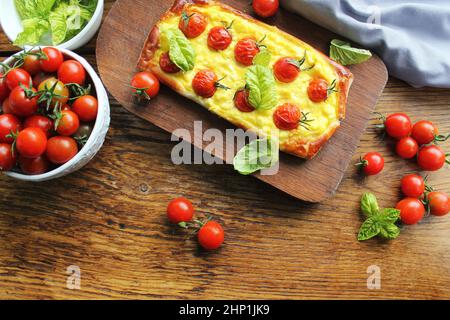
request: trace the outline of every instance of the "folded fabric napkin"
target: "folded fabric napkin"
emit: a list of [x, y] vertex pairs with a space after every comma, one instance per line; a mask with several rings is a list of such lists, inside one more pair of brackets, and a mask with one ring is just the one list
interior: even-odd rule
[[342, 36], [361, 44], [361, 47], [372, 50], [378, 54], [386, 64], [391, 75], [403, 80], [415, 87], [429, 86], [446, 88], [450, 88], [450, 0], [430, 0], [424, 1], [402, 0], [281, 0], [281, 4], [287, 9], [300, 14], [306, 18]]

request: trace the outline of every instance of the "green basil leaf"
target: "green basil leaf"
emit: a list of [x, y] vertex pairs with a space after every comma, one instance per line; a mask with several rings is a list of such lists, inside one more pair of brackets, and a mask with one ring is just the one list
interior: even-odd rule
[[249, 90], [249, 103], [257, 109], [263, 109], [267, 110], [275, 107], [277, 103], [277, 95], [275, 87], [275, 80], [272, 72], [270, 68], [266, 66], [258, 65], [252, 65], [246, 73], [246, 85]]
[[350, 43], [336, 39], [332, 39], [330, 47], [330, 57], [337, 62], [343, 65], [348, 65], [361, 63], [370, 59], [372, 55], [369, 50], [356, 48], [351, 47]]
[[268, 67], [270, 62], [271, 56], [270, 52], [266, 49], [262, 49], [253, 59], [253, 65], [259, 65]]
[[381, 210], [378, 217], [379, 220], [386, 223], [394, 223], [399, 219], [400, 215], [400, 210], [393, 208], [386, 208], [382, 210]]
[[400, 233], [400, 230], [395, 224], [391, 223], [380, 223], [380, 231], [379, 235], [383, 238], [388, 239], [394, 239], [398, 237]]
[[358, 235], [358, 240], [361, 241], [367, 240], [376, 236], [379, 234], [381, 229], [378, 221], [372, 217], [369, 217], [361, 226]]
[[235, 170], [244, 175], [247, 175], [255, 172], [259, 170], [272, 167], [278, 160], [278, 145], [275, 141], [266, 139], [255, 139], [248, 144], [241, 148], [235, 156], [233, 160], [233, 165]]
[[193, 69], [195, 61], [195, 52], [189, 41], [182, 32], [178, 29], [172, 28], [164, 31], [164, 35], [165, 35], [168, 41], [169, 47], [169, 56], [172, 62], [174, 62], [182, 71], [186, 72]]
[[361, 209], [364, 214], [368, 217], [378, 214], [379, 210], [379, 208], [376, 197], [374, 194], [370, 193], [366, 193], [365, 192], [361, 198]]

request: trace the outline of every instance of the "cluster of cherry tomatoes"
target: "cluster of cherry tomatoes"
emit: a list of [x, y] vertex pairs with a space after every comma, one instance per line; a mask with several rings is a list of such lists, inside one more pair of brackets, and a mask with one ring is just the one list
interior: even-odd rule
[[168, 204], [167, 211], [167, 216], [170, 222], [177, 224], [184, 228], [192, 228], [196, 230], [199, 244], [206, 250], [213, 250], [219, 248], [222, 244], [224, 240], [224, 231], [222, 227], [218, 222], [207, 219], [205, 222], [197, 219], [193, 219], [194, 215], [194, 208], [191, 202], [185, 198], [181, 197], [173, 200]]
[[85, 86], [87, 82], [85, 69], [78, 61], [65, 58], [61, 51], [53, 46], [26, 51], [16, 56], [13, 65], [2, 64], [3, 73], [0, 73], [0, 102], [2, 106], [2, 111], [0, 115], [0, 171], [9, 171], [18, 165], [22, 173], [31, 175], [42, 174], [57, 166], [65, 163], [74, 157], [86, 142], [91, 132], [98, 113], [98, 102], [96, 98], [89, 94], [90, 85]]
[[[447, 140], [448, 136], [440, 135], [438, 129], [431, 121], [423, 120], [417, 122], [413, 124], [408, 116], [403, 113], [396, 113], [387, 116], [385, 119], [382, 115], [383, 123], [380, 127], [384, 128], [386, 134], [395, 139], [396, 143], [395, 151], [397, 155], [404, 159], [411, 159], [415, 157], [420, 168], [425, 171], [436, 171], [442, 168], [448, 161], [444, 152], [436, 143]], [[401, 211], [400, 216], [403, 223], [408, 224], [414, 224], [421, 221], [426, 211], [436, 216], [442, 216], [446, 214], [450, 211], [450, 198], [446, 193], [435, 191], [430, 187], [426, 185], [424, 178], [416, 174], [408, 174], [401, 179], [401, 190], [405, 197], [395, 207]], [[365, 155], [357, 165], [361, 167], [363, 172], [367, 175], [375, 175], [381, 172], [384, 167], [384, 159], [380, 153], [374, 152], [370, 152]]]

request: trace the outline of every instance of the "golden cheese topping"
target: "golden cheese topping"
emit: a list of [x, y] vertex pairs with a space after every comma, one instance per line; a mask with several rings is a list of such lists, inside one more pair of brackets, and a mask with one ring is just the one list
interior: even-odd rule
[[[266, 136], [278, 136], [281, 148], [283, 143], [293, 138], [301, 138], [307, 141], [314, 141], [318, 139], [326, 132], [329, 127], [335, 127], [339, 122], [339, 92], [331, 94], [325, 101], [317, 103], [310, 100], [307, 91], [309, 83], [313, 78], [323, 78], [329, 83], [339, 79], [335, 69], [323, 55], [307, 44], [293, 37], [281, 32], [275, 27], [263, 24], [258, 24], [243, 18], [216, 5], [200, 6], [191, 4], [187, 11], [191, 10], [199, 12], [206, 16], [209, 21], [205, 31], [197, 37], [189, 40], [195, 51], [196, 56], [194, 69], [187, 72], [180, 72], [168, 75], [184, 90], [182, 94], [207, 108], [211, 111], [233, 123], [250, 129]], [[303, 113], [309, 113], [307, 117], [314, 120], [309, 123], [308, 129], [301, 126], [292, 130], [281, 130], [276, 127], [273, 120], [273, 114], [276, 109], [264, 110], [258, 109], [251, 112], [242, 112], [235, 107], [233, 99], [236, 91], [243, 88], [245, 84], [245, 74], [248, 67], [240, 64], [235, 60], [234, 53], [235, 44], [241, 39], [249, 37], [259, 40], [265, 36], [263, 43], [271, 53], [270, 69], [279, 58], [286, 57], [302, 58], [307, 50], [305, 67], [314, 66], [311, 70], [301, 71], [299, 75], [293, 82], [287, 83], [276, 81], [276, 89], [278, 97], [278, 106], [288, 102], [297, 105]], [[212, 98], [203, 98], [196, 95], [192, 88], [192, 80], [198, 70], [209, 69], [215, 72], [218, 78], [226, 77], [220, 82], [231, 90], [218, 89]], [[230, 30], [233, 40], [229, 47], [221, 51], [216, 51], [209, 48], [207, 42], [209, 30], [214, 27], [227, 25], [234, 21]], [[180, 16], [174, 15], [159, 22], [158, 26], [161, 33], [168, 29], [178, 28]], [[160, 55], [168, 50], [168, 45], [161, 40], [160, 48], [154, 53], [154, 64], [159, 66], [158, 62]]]

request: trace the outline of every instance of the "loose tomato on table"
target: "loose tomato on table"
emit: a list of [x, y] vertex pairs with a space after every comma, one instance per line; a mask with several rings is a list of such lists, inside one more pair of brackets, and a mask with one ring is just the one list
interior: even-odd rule
[[41, 174], [45, 173], [48, 169], [49, 165], [49, 163], [45, 156], [46, 155], [42, 155], [36, 158], [28, 158], [21, 156], [19, 156], [18, 160], [19, 166], [23, 173], [30, 175], [34, 175]]
[[255, 108], [250, 104], [248, 100], [249, 96], [249, 92], [246, 88], [238, 90], [235, 94], [234, 99], [234, 101], [235, 107], [239, 110], [243, 112], [251, 112], [255, 110]]
[[279, 7], [279, 0], [252, 0], [252, 5], [253, 9], [258, 16], [265, 18], [275, 15]]
[[14, 138], [11, 135], [11, 133], [16, 133], [21, 130], [21, 123], [20, 121], [15, 115], [11, 114], [4, 114], [0, 115], [0, 142], [2, 143], [6, 143], [11, 144], [14, 142]]
[[76, 113], [81, 121], [88, 122], [95, 120], [97, 116], [98, 110], [98, 102], [96, 98], [90, 95], [84, 95], [75, 100], [76, 101], [72, 104], [72, 108], [71, 110]]
[[254, 57], [260, 52], [260, 47], [263, 46], [259, 43], [263, 40], [261, 40], [258, 42], [252, 38], [246, 38], [239, 40], [235, 46], [234, 53], [236, 61], [246, 66], [252, 65]]
[[202, 14], [198, 12], [194, 12], [190, 13], [183, 11], [179, 22], [179, 28], [184, 34], [188, 38], [194, 38], [198, 36], [203, 33], [206, 28], [207, 24], [207, 17]]
[[449, 163], [449, 160], [446, 159], [446, 155], [441, 148], [435, 145], [430, 145], [426, 146], [422, 146], [418, 153], [417, 160], [418, 164], [423, 170], [430, 171], [436, 171], [442, 168], [446, 162]]
[[65, 110], [61, 111], [59, 116], [59, 120], [56, 124], [56, 130], [58, 134], [65, 136], [70, 136], [74, 134], [78, 129], [79, 127], [79, 119], [76, 113], [72, 111], [68, 110]]
[[181, 70], [176, 64], [171, 61], [169, 54], [169, 52], [165, 52], [160, 55], [160, 59], [159, 62], [161, 70], [162, 70], [167, 73], [176, 73], [180, 71]]
[[432, 214], [436, 216], [442, 216], [448, 214], [450, 210], [450, 199], [448, 195], [446, 193], [433, 191], [434, 192], [430, 192], [427, 196], [427, 203], [431, 214]]
[[183, 197], [178, 198], [174, 199], [168, 204], [167, 211], [167, 216], [170, 222], [174, 223], [187, 222], [193, 219], [194, 209], [192, 203], [187, 199]]
[[31, 78], [30, 74], [26, 71], [20, 68], [13, 68], [7, 72], [6, 77], [5, 75], [6, 83], [7, 87], [11, 90], [15, 89], [17, 87], [21, 84], [25, 86], [29, 86], [31, 82]]
[[131, 85], [133, 88], [133, 93], [139, 97], [143, 97], [147, 99], [150, 99], [154, 97], [158, 94], [160, 88], [160, 84], [158, 79], [153, 73], [147, 72], [140, 72], [133, 76], [131, 81]]
[[412, 138], [410, 137], [402, 137], [396, 144], [396, 152], [401, 158], [406, 159], [410, 159], [416, 156], [417, 153], [419, 149], [418, 143]]
[[0, 143], [0, 171], [8, 171], [10, 170], [15, 166], [16, 162], [16, 155], [17, 154], [13, 153], [13, 149], [11, 144], [4, 143]]
[[7, 85], [6, 82], [6, 78], [1, 72], [0, 75], [0, 103], [1, 103], [9, 96], [10, 90]]
[[46, 135], [48, 139], [52, 134], [54, 124], [53, 120], [45, 116], [41, 115], [33, 115], [31, 116], [26, 118], [23, 124], [24, 129], [25, 128], [31, 128], [29, 127], [40, 128]]
[[73, 138], [65, 136], [56, 136], [49, 139], [47, 144], [46, 153], [47, 158], [50, 162], [58, 165], [63, 164], [67, 162], [73, 158], [78, 152], [78, 147], [76, 142]]
[[376, 152], [370, 152], [366, 154], [365, 154], [356, 165], [361, 168], [363, 172], [367, 175], [375, 175], [381, 172], [384, 167], [384, 159], [380, 153]]
[[67, 103], [69, 99], [69, 89], [65, 86], [63, 82], [55, 78], [49, 78], [40, 83], [38, 90], [40, 94], [39, 98], [39, 102], [46, 104], [47, 108], [54, 107], [57, 105], [61, 106]]
[[439, 135], [438, 129], [431, 121], [421, 120], [414, 124], [412, 128], [411, 135], [417, 142], [419, 145], [428, 144], [434, 142], [445, 141], [448, 137], [443, 136]]
[[387, 116], [384, 120], [384, 127], [388, 135], [394, 138], [398, 139], [409, 136], [412, 126], [410, 118], [406, 114], [402, 113], [396, 113]]
[[221, 26], [212, 27], [210, 31], [209, 30], [207, 41], [208, 47], [214, 50], [225, 50], [231, 44], [232, 40], [232, 36], [230, 32], [229, 31], [230, 26], [226, 28]]
[[425, 182], [423, 178], [419, 175], [415, 174], [408, 174], [403, 177], [401, 181], [401, 189], [403, 194], [408, 197], [417, 198], [421, 197], [424, 194], [425, 190]]
[[217, 75], [212, 71], [207, 69], [205, 70], [201, 70], [197, 72], [192, 81], [192, 87], [196, 94], [200, 96], [205, 98], [209, 98], [213, 96], [218, 88], [221, 88], [226, 90], [230, 89], [219, 82], [223, 79], [218, 79]]
[[64, 61], [64, 57], [62, 53], [59, 49], [52, 47], [46, 47], [42, 49], [43, 57], [40, 58], [40, 66], [42, 70], [49, 73], [50, 72], [56, 72]]
[[208, 221], [199, 230], [197, 235], [199, 243], [204, 249], [209, 250], [214, 250], [220, 247], [224, 240], [224, 231], [222, 227], [218, 222], [214, 221]]
[[423, 217], [425, 212], [425, 208], [423, 204], [419, 199], [409, 197], [404, 199], [397, 203], [396, 209], [400, 210], [400, 218], [403, 223], [410, 225], [415, 224], [420, 221]]
[[30, 87], [28, 88], [22, 85], [17, 87], [12, 90], [9, 96], [9, 107], [12, 113], [20, 117], [27, 117], [35, 113], [38, 109], [38, 97], [34, 95], [36, 94], [36, 89]]
[[78, 61], [74, 60], [67, 60], [62, 63], [58, 69], [57, 75], [59, 80], [65, 84], [71, 83], [75, 83], [80, 85], [84, 84], [86, 77], [86, 73], [84, 67]]
[[16, 138], [15, 143], [16, 149], [21, 156], [28, 158], [36, 158], [42, 155], [46, 151], [47, 143], [47, 138], [44, 132], [39, 128], [26, 128], [19, 132]]

